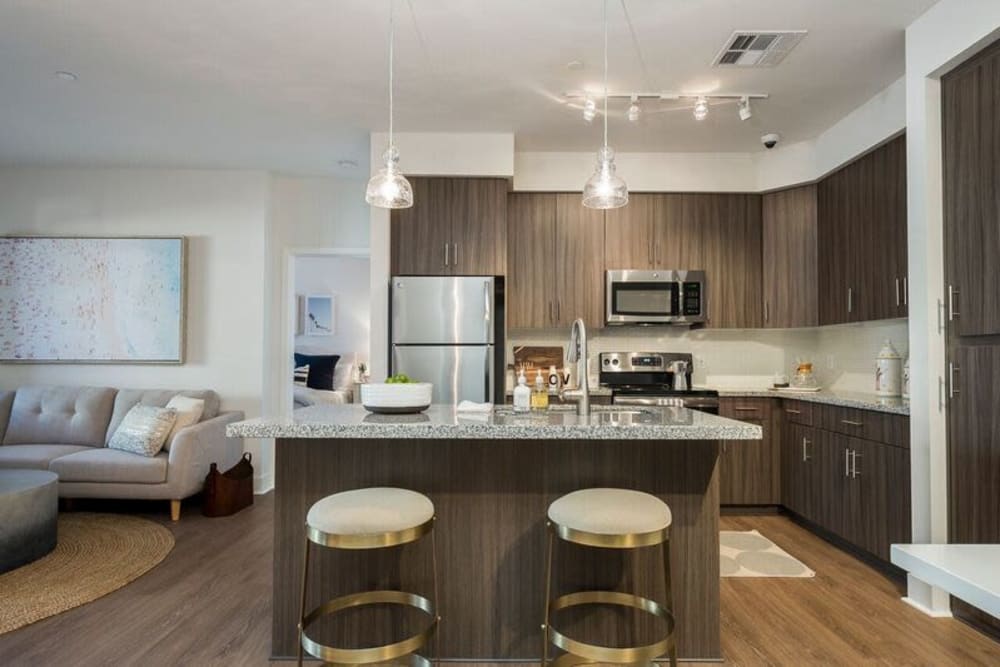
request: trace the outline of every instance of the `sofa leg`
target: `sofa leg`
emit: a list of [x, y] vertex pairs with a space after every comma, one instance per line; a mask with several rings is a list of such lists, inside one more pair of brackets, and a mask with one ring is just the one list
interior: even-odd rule
[[170, 502], [170, 508], [171, 520], [175, 522], [179, 521], [180, 517], [181, 503], [182, 501], [179, 499], [171, 499]]

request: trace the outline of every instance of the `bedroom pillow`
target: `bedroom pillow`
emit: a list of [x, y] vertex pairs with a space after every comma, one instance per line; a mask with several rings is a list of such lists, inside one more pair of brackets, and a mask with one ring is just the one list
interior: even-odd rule
[[174, 409], [176, 413], [176, 418], [173, 426], [167, 437], [165, 442], [168, 448], [173, 439], [181, 429], [199, 422], [204, 412], [205, 401], [202, 399], [196, 399], [181, 395], [176, 395], [164, 406], [169, 409]]
[[332, 390], [334, 386], [334, 370], [340, 358], [340, 355], [309, 355], [294, 353], [295, 366], [309, 365], [309, 370], [306, 384], [308, 388], [323, 390]]
[[305, 365], [306, 366], [298, 366], [294, 368], [293, 375], [293, 383], [301, 386], [305, 386], [308, 378], [309, 366]]
[[108, 447], [148, 457], [154, 457], [162, 448], [175, 422], [177, 413], [174, 409], [137, 404], [129, 410], [108, 443]]

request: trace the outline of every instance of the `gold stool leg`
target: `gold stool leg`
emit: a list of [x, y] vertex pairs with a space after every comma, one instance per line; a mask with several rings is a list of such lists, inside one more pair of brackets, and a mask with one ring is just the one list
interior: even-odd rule
[[674, 636], [668, 654], [671, 667], [677, 667], [676, 630], [676, 619], [674, 612], [672, 593], [670, 558], [670, 540], [668, 539], [662, 543], [664, 574], [665, 596], [665, 605], [667, 609], [674, 621], [675, 625], [672, 631]]
[[436, 616], [435, 620], [437, 627], [435, 631], [434, 644], [435, 648], [434, 663], [435, 667], [440, 664], [441, 644], [440, 624], [441, 620], [440, 611], [440, 604], [441, 600], [439, 592], [437, 555], [436, 538], [436, 531], [432, 530], [431, 535], [432, 561], [432, 573], [434, 593], [434, 607]]
[[546, 563], [545, 586], [544, 613], [544, 621], [542, 626], [543, 642], [543, 647], [541, 663], [542, 667], [546, 666], [548, 662], [549, 630], [549, 612], [551, 589], [552, 566], [554, 543], [554, 536], [551, 528], [551, 524], [547, 523], [546, 529], [548, 534], [547, 556]]
[[310, 541], [307, 536], [305, 544], [302, 573], [302, 584], [300, 602], [300, 612], [297, 637], [297, 665], [301, 667], [303, 663], [303, 626], [306, 610], [306, 596], [308, 576], [308, 571], [310, 548]]

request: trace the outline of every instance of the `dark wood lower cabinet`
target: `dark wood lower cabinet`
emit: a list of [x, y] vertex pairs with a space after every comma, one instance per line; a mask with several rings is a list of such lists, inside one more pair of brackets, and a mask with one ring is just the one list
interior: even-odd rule
[[[792, 512], [881, 560], [889, 561], [891, 544], [911, 542], [910, 457], [907, 438], [901, 434], [908, 428], [908, 417], [863, 410], [844, 412], [844, 408], [787, 401], [775, 406], [777, 438], [780, 443], [780, 504]], [[887, 441], [874, 441], [839, 431], [855, 429], [872, 434], [880, 434]]]
[[775, 408], [771, 399], [751, 398], [722, 398], [720, 402], [720, 415], [729, 418], [762, 426], [763, 440], [755, 441], [723, 442], [720, 458], [720, 504], [725, 505], [779, 505], [781, 500], [780, 483], [780, 447], [774, 422]]

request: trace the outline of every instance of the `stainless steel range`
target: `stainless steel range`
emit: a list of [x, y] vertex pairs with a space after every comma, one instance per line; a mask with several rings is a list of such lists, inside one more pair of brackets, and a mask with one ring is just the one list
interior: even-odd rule
[[600, 370], [599, 377], [600, 384], [612, 389], [612, 403], [618, 405], [632, 405], [661, 406], [678, 405], [715, 414], [719, 412], [718, 392], [714, 390], [696, 390], [691, 388], [691, 380], [693, 373], [693, 355], [681, 353], [640, 352], [606, 352], [599, 355]]

